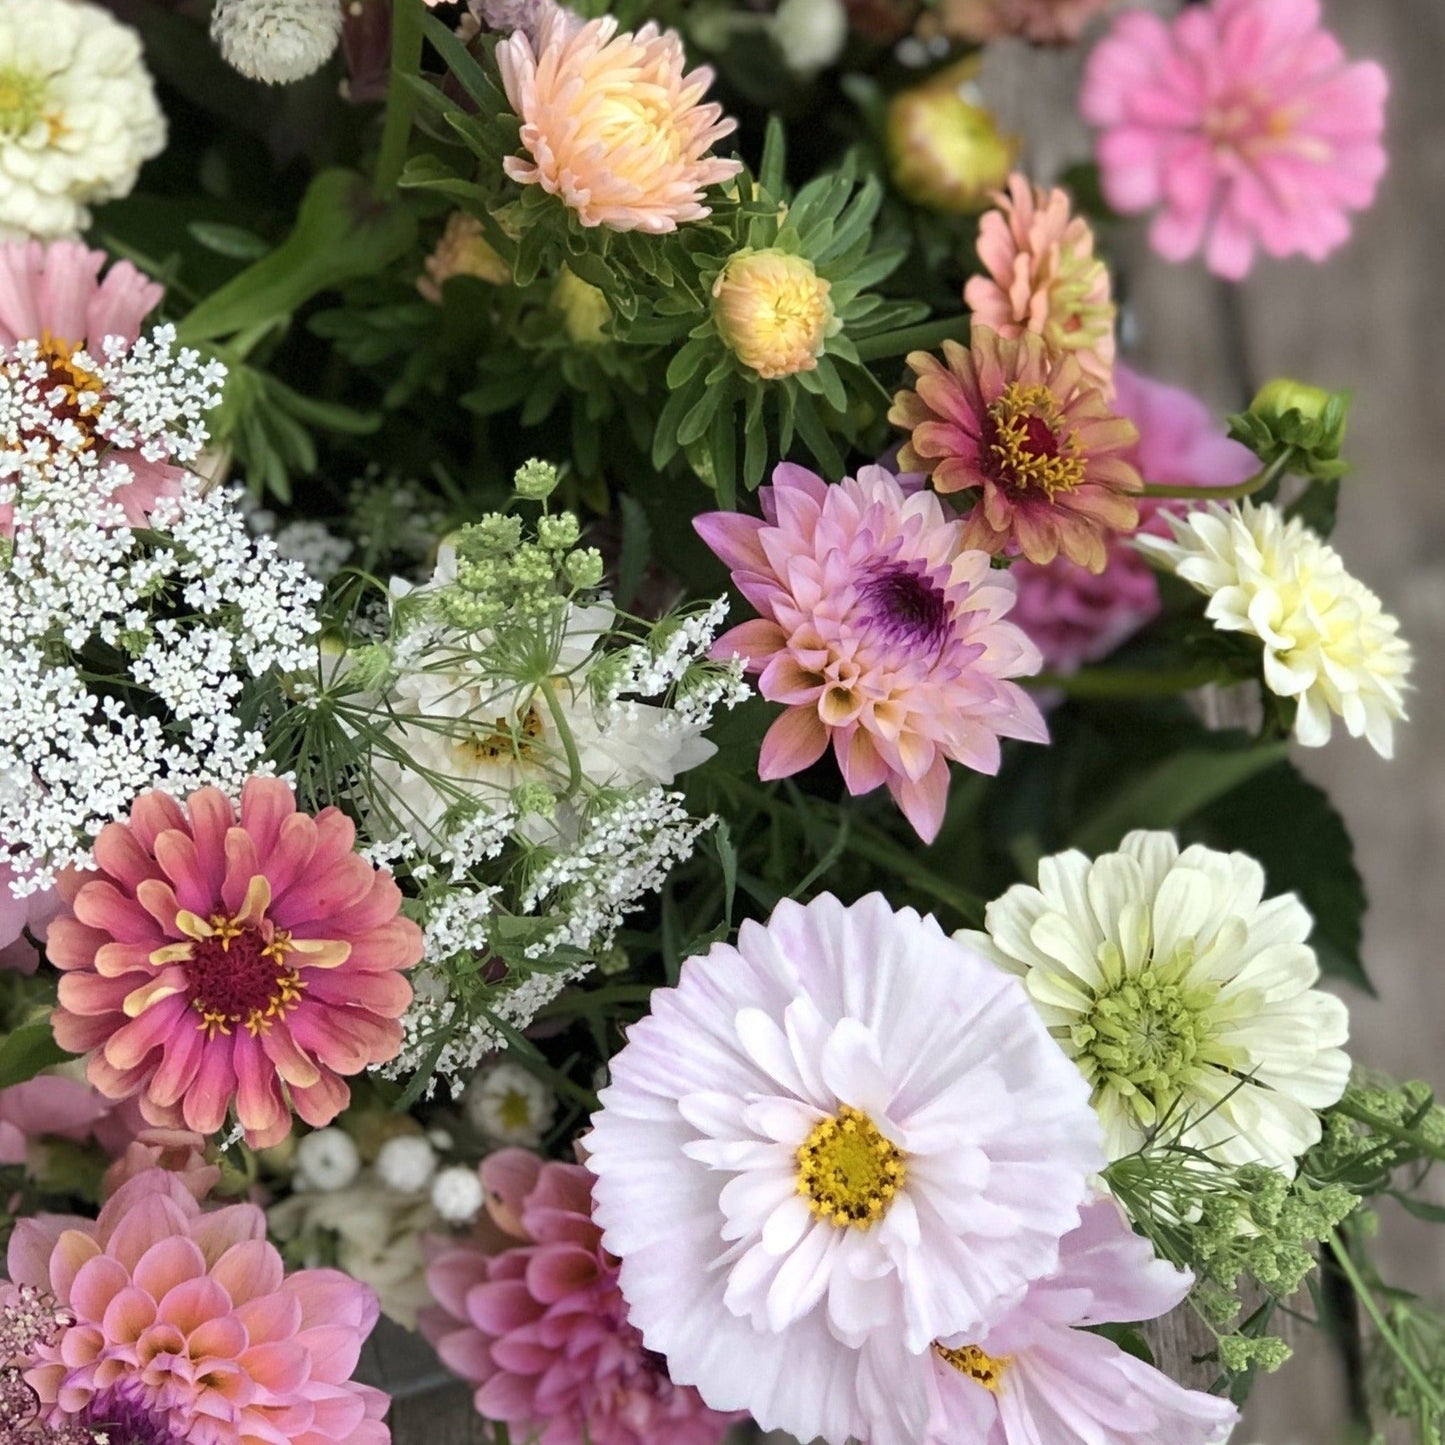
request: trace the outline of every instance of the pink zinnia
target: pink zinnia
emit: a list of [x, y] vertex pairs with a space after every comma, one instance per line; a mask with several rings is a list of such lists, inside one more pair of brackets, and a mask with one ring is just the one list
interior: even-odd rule
[[711, 214], [703, 199], [705, 189], [734, 178], [742, 162], [708, 156], [711, 146], [736, 128], [715, 103], [701, 103], [714, 75], [706, 66], [689, 73], [680, 36], [649, 22], [635, 32], [618, 32], [618, 21], [609, 15], [583, 24], [567, 10], [554, 6], [538, 20], [535, 42], [520, 28], [498, 45], [496, 55], [508, 98], [521, 121], [521, 141], [531, 158], [506, 157], [505, 172], [522, 185], [537, 184], [560, 198], [584, 226], [662, 233]]
[[292, 788], [280, 779], [256, 777], [244, 784], [239, 817], [224, 794], [210, 787], [189, 795], [185, 808], [160, 790], [142, 795], [126, 821], [103, 828], [93, 848], [98, 874], [68, 875], [63, 886], [72, 914], [51, 924], [48, 956], [64, 972], [53, 1022], [58, 1043], [74, 1053], [89, 1053], [90, 1081], [111, 1098], [139, 1096], [143, 1115], [154, 1125], [217, 1133], [231, 1103], [252, 1147], [272, 1146], [290, 1133], [292, 1108], [313, 1127], [327, 1124], [346, 1107], [351, 1094], [342, 1078], [394, 1057], [400, 1047], [400, 1018], [412, 996], [402, 971], [419, 961], [423, 940], [416, 924], [398, 914], [402, 895], [393, 881], [354, 853], [355, 825], [334, 807], [314, 817], [298, 812]]
[[1085, 218], [1073, 215], [1068, 195], [1061, 189], [1048, 191], [1032, 186], [1023, 174], [1011, 175], [1007, 193], [996, 196], [997, 206], [982, 217], [977, 249], [987, 273], [970, 279], [963, 294], [976, 322], [1012, 339], [1027, 331], [1041, 335], [1055, 351], [1073, 353], [1086, 376], [1112, 395], [1115, 349], [1115, 308], [1107, 266], [1094, 253], [1094, 235]]
[[1080, 97], [1084, 117], [1104, 131], [1097, 150], [1105, 193], [1114, 209], [1130, 214], [1162, 207], [1151, 228], [1151, 244], [1164, 257], [1178, 262], [1202, 250], [1211, 271], [1238, 280], [1251, 269], [1257, 245], [1276, 258], [1301, 253], [1319, 262], [1349, 237], [1349, 213], [1369, 207], [1387, 163], [1381, 141], [1388, 84], [1383, 68], [1371, 62], [1349, 63], [1335, 37], [1321, 27], [1319, 0], [1216, 0], [1187, 8], [1170, 23], [1142, 9], [1128, 9], [1091, 56]]
[[389, 1403], [383, 1391], [350, 1380], [364, 1342], [379, 1316], [373, 1291], [335, 1270], [304, 1270], [286, 1277], [280, 1253], [266, 1239], [266, 1214], [248, 1202], [205, 1213], [179, 1178], [160, 1169], [130, 1179], [105, 1205], [95, 1223], [55, 1216], [21, 1219], [11, 1238], [8, 1259], [11, 1301], [25, 1287], [52, 1295], [66, 1322], [53, 1338], [35, 1346], [24, 1377], [39, 1396], [43, 1418], [57, 1429], [74, 1420], [99, 1425], [118, 1419], [131, 1428], [124, 1438], [206, 1445], [285, 1441], [292, 1445], [387, 1445], [391, 1435], [382, 1420]]
[[[1111, 537], [1107, 544], [1107, 564], [1097, 575], [1061, 557], [1044, 566], [1021, 558], [1011, 569], [1019, 590], [1014, 619], [1040, 647], [1046, 670], [1066, 674], [1107, 655], [1157, 615], [1161, 601], [1155, 572], [1126, 537]], [[1115, 408], [1139, 428], [1138, 443], [1125, 454], [1149, 482], [1174, 486], [1229, 487], [1244, 481], [1256, 468], [1257, 462], [1250, 450], [1228, 438], [1203, 403], [1186, 391], [1148, 379], [1120, 364], [1116, 368]], [[1189, 503], [1146, 500], [1140, 500], [1140, 532], [1172, 537], [1164, 514], [1186, 508]]]
[[903, 470], [928, 472], [939, 493], [970, 492], [964, 544], [998, 555], [1021, 555], [1042, 564], [1062, 555], [1097, 573], [1107, 562], [1106, 541], [1111, 532], [1132, 533], [1138, 522], [1137, 494], [1143, 482], [1126, 455], [1138, 438], [1135, 425], [1113, 413], [1100, 388], [1085, 377], [1075, 357], [1054, 352], [1040, 336], [1028, 330], [1011, 339], [975, 324], [970, 348], [945, 340], [943, 362], [923, 351], [906, 358], [917, 379], [913, 389], [898, 392], [888, 419], [910, 433], [898, 456]]
[[475, 1405], [482, 1417], [509, 1423], [519, 1435], [557, 1445], [715, 1445], [738, 1417], [709, 1410], [694, 1389], [670, 1381], [663, 1359], [646, 1351], [640, 1333], [630, 1324], [618, 1284], [619, 1263], [602, 1248], [600, 1228], [592, 1221], [592, 1175], [582, 1166], [542, 1160], [522, 1149], [507, 1149], [488, 1156], [481, 1169], [490, 1217], [490, 1247], [477, 1239], [440, 1247], [427, 1270], [427, 1280], [438, 1305], [423, 1312], [418, 1324], [448, 1367], [477, 1386]]
[[[82, 350], [99, 361], [106, 339], [115, 337], [127, 344], [137, 341], [145, 318], [161, 301], [165, 291], [126, 261], [116, 261], [101, 278], [109, 256], [72, 240], [34, 241], [0, 243], [0, 346], [9, 348], [21, 341], [38, 341], [56, 388], [85, 390], [94, 384], [91, 376], [73, 357]], [[165, 461], [148, 459], [138, 451], [105, 446], [108, 460], [125, 464], [133, 478], [114, 493], [131, 525], [143, 525], [158, 499], [179, 494], [183, 472]], [[0, 536], [13, 537], [13, 507], [0, 504]], [[79, 421], [72, 403], [62, 401], [59, 409]]]
[[732, 570], [734, 584], [762, 615], [731, 630], [715, 643], [714, 656], [742, 655], [766, 699], [787, 705], [763, 740], [758, 772], [764, 780], [786, 777], [816, 763], [830, 744], [850, 793], [863, 794], [884, 784], [925, 842], [936, 836], [944, 815], [951, 759], [988, 774], [998, 771], [1002, 736], [1042, 742], [1048, 737], [1039, 710], [1012, 678], [1038, 671], [1039, 652], [1006, 616], [1015, 602], [1012, 579], [991, 569], [988, 554], [969, 548], [963, 525], [947, 516], [937, 497], [923, 490], [910, 494], [882, 467], [869, 467], [833, 486], [797, 465], [781, 464], [760, 496], [765, 520], [729, 512], [706, 513], [693, 523], [705, 542]]

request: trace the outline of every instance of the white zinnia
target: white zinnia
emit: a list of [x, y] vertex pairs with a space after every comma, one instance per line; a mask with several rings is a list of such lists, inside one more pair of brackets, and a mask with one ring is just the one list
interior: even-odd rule
[[288, 84], [309, 76], [327, 62], [336, 49], [343, 21], [338, 0], [218, 0], [211, 19], [211, 33], [225, 61], [246, 77], [270, 84]]
[[75, 235], [90, 224], [89, 205], [124, 196], [133, 190], [141, 165], [164, 148], [167, 129], [145, 66], [139, 36], [98, 5], [70, 0], [4, 0], [0, 5], [0, 235], [47, 238]]
[[464, 1092], [463, 1104], [467, 1117], [478, 1131], [494, 1144], [536, 1148], [552, 1125], [557, 1102], [551, 1090], [523, 1067], [504, 1060], [478, 1074]]
[[1314, 989], [1320, 970], [1308, 940], [1312, 918], [1293, 894], [1264, 899], [1265, 872], [1253, 858], [1194, 845], [1181, 853], [1172, 834], [1140, 831], [1125, 837], [1120, 850], [1093, 860], [1074, 850], [1041, 861], [1038, 888], [1018, 884], [987, 907], [984, 932], [962, 931], [954, 936], [1021, 976], [1045, 1024], [1091, 1085], [1111, 1159], [1133, 1153], [1158, 1133], [1204, 1151], [1223, 1164], [1261, 1163], [1293, 1175], [1298, 1157], [1320, 1139], [1319, 1111], [1340, 1099], [1349, 1076], [1347, 1009], [1339, 999]]
[[1175, 535], [1172, 540], [1140, 534], [1134, 541], [1140, 551], [1210, 597], [1205, 613], [1219, 630], [1249, 633], [1264, 643], [1264, 682], [1277, 695], [1298, 700], [1296, 736], [1304, 746], [1322, 746], [1330, 739], [1333, 715], [1341, 716], [1351, 737], [1363, 736], [1386, 759], [1393, 754], [1393, 720], [1406, 718], [1403, 698], [1412, 664], [1411, 649], [1398, 635], [1398, 623], [1369, 588], [1348, 573], [1339, 554], [1297, 518], [1288, 521], [1276, 506], [1245, 501], [1234, 507], [1213, 503], [1181, 515], [1165, 514]]
[[666, 1356], [673, 1380], [696, 1386], [716, 1410], [747, 1409], [764, 1429], [783, 1429], [801, 1440], [871, 1438], [856, 1392], [862, 1348], [881, 1334], [920, 1355], [937, 1339], [982, 1327], [1058, 1263], [1060, 1239], [1076, 1224], [1089, 1175], [1104, 1163], [1081, 1078], [1049, 1038], [1016, 982], [910, 909], [896, 912], [876, 893], [847, 908], [829, 894], [805, 906], [782, 901], [766, 927], [745, 921], [736, 948], [721, 943], [684, 963], [678, 985], [653, 992], [650, 1015], [630, 1029], [586, 1144], [605, 1247], [621, 1259], [620, 1287], [648, 1347]]

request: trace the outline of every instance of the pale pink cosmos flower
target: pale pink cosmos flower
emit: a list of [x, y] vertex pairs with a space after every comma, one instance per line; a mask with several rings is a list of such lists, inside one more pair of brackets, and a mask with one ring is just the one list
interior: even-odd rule
[[[45, 243], [34, 241], [0, 243], [0, 346], [10, 347], [21, 341], [38, 341], [56, 387], [85, 389], [90, 374], [72, 358], [81, 350], [99, 361], [107, 338], [116, 338], [128, 345], [138, 340], [146, 316], [160, 303], [165, 291], [126, 261], [116, 261], [106, 270], [108, 254], [68, 239]], [[130, 525], [143, 525], [158, 499], [179, 495], [183, 471], [165, 461], [145, 458], [139, 451], [111, 448], [106, 455], [127, 467], [133, 479], [117, 489], [113, 498], [121, 504]], [[0, 536], [13, 537], [13, 508], [0, 504]], [[76, 409], [62, 401], [67, 416]]]
[[850, 793], [864, 794], [884, 784], [922, 839], [932, 840], [943, 821], [951, 760], [991, 775], [1001, 766], [1000, 738], [1046, 742], [1046, 729], [1036, 705], [1013, 679], [1039, 670], [1038, 650], [1007, 616], [1014, 603], [1014, 584], [1007, 574], [992, 570], [987, 553], [967, 548], [963, 528], [927, 490], [907, 493], [893, 473], [871, 466], [833, 486], [801, 467], [782, 463], [761, 493], [763, 519], [725, 511], [702, 515], [693, 523], [705, 542], [732, 570], [734, 584], [762, 616], [730, 630], [714, 644], [714, 657], [743, 656], [764, 697], [787, 706], [764, 738], [758, 766], [762, 779], [786, 778], [818, 761], [830, 744]]
[[402, 897], [394, 881], [354, 853], [355, 827], [336, 807], [312, 817], [298, 810], [291, 786], [277, 778], [252, 777], [243, 788], [239, 811], [214, 787], [192, 793], [184, 806], [160, 790], [144, 794], [127, 820], [103, 828], [92, 850], [97, 872], [67, 876], [62, 885], [71, 913], [52, 923], [47, 953], [63, 975], [52, 1026], [62, 1048], [89, 1055], [87, 1077], [109, 1098], [138, 1097], [148, 1123], [212, 1135], [221, 1130], [231, 1104], [253, 1148], [277, 1144], [291, 1130], [291, 1109], [317, 1128], [344, 1110], [351, 1094], [343, 1078], [396, 1056], [411, 989], [402, 972], [420, 959], [423, 938], [416, 924], [398, 914]]
[[607, 16], [582, 24], [569, 12], [557, 6], [540, 17], [534, 38], [519, 29], [497, 46], [497, 59], [509, 101], [522, 121], [521, 141], [530, 156], [504, 159], [506, 174], [523, 185], [538, 184], [564, 202], [585, 226], [663, 234], [711, 213], [703, 203], [705, 189], [736, 177], [742, 162], [709, 156], [711, 145], [737, 128], [716, 103], [701, 103], [714, 75], [706, 66], [688, 73], [681, 38], [649, 21], [636, 32], [619, 32], [617, 19]]
[[1085, 218], [1073, 214], [1068, 195], [1061, 189], [1046, 190], [1033, 186], [1023, 174], [1012, 174], [1006, 192], [996, 196], [997, 208], [983, 215], [977, 249], [987, 273], [969, 279], [963, 296], [976, 322], [1012, 339], [1029, 330], [1043, 337], [1055, 351], [1073, 353], [1086, 377], [1099, 385], [1106, 396], [1114, 392], [1115, 312], [1108, 269], [1094, 251], [1094, 233]]
[[266, 1239], [266, 1214], [248, 1202], [205, 1212], [177, 1176], [156, 1168], [129, 1180], [109, 1199], [94, 1222], [56, 1216], [21, 1219], [10, 1240], [5, 1305], [25, 1287], [50, 1293], [67, 1321], [53, 1339], [37, 1345], [24, 1376], [39, 1398], [43, 1419], [57, 1428], [74, 1419], [99, 1424], [119, 1414], [134, 1432], [125, 1438], [221, 1445], [239, 1441], [287, 1442], [291, 1445], [388, 1445], [391, 1436], [383, 1420], [389, 1401], [381, 1390], [351, 1381], [362, 1346], [379, 1316], [375, 1293], [336, 1270], [316, 1269], [285, 1276], [281, 1255]]
[[[909, 1356], [890, 1341], [872, 1348], [860, 1373], [859, 1390], [871, 1428], [866, 1436], [873, 1445], [1036, 1445], [1040, 1442], [1105, 1442], [1114, 1445], [1211, 1445], [1227, 1440], [1239, 1414], [1228, 1400], [1188, 1389], [1084, 1326], [1147, 1321], [1168, 1311], [1186, 1298], [1193, 1278], [1156, 1258], [1148, 1242], [1133, 1233], [1115, 1201], [1100, 1197], [1084, 1209], [1079, 1226], [1063, 1238], [1058, 1271], [1030, 1285], [1024, 1298], [979, 1334], [939, 1341], [924, 1356]], [[928, 1416], [927, 1430], [919, 1434], [913, 1423], [922, 1413]]]
[[[1159, 614], [1160, 598], [1156, 574], [1127, 537], [1110, 537], [1105, 568], [1097, 575], [1062, 557], [1042, 566], [1021, 558], [1010, 568], [1019, 592], [1013, 618], [1039, 647], [1047, 670], [1067, 675], [1107, 655]], [[1149, 379], [1120, 363], [1115, 369], [1115, 408], [1139, 428], [1138, 442], [1125, 454], [1148, 482], [1174, 486], [1229, 487], [1243, 482], [1258, 466], [1248, 448], [1228, 438], [1202, 402], [1184, 390]], [[1190, 503], [1142, 499], [1138, 532], [1171, 537], [1165, 514], [1186, 509]]]
[[477, 1386], [474, 1403], [480, 1416], [508, 1423], [518, 1435], [556, 1445], [715, 1445], [738, 1417], [709, 1410], [695, 1390], [672, 1383], [661, 1358], [647, 1351], [618, 1288], [618, 1263], [602, 1246], [600, 1229], [592, 1220], [592, 1175], [580, 1165], [544, 1161], [523, 1149], [507, 1149], [489, 1155], [480, 1170], [489, 1213], [485, 1237], [434, 1245], [426, 1280], [438, 1304], [420, 1314], [419, 1326], [449, 1368]]
[[1388, 80], [1379, 64], [1348, 61], [1338, 41], [1322, 27], [1318, 0], [1213, 0], [1184, 9], [1171, 23], [1143, 9], [1127, 9], [1090, 57], [1080, 98], [1084, 117], [1103, 131], [1097, 150], [1105, 194], [1114, 209], [1128, 214], [1159, 210], [1151, 228], [1151, 244], [1165, 258], [1179, 262], [1203, 250], [1209, 269], [1233, 281], [1249, 273], [1259, 248], [1274, 257], [1302, 254], [1318, 262], [1348, 239], [1350, 213], [1370, 206], [1387, 163], [1382, 141]]
[[[40, 954], [30, 938], [44, 942], [50, 923], [64, 904], [55, 888], [48, 888], [17, 897], [12, 887], [17, 877], [0, 850], [0, 969], [10, 969], [32, 975], [38, 966]], [[5, 527], [0, 522], [0, 534]], [[6, 510], [0, 506], [0, 515]]]

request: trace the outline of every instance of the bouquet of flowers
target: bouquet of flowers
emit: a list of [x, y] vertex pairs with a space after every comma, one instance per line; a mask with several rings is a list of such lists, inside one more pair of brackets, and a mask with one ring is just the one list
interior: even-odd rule
[[[574, 0], [2, 0], [0, 16], [0, 1214], [0, 1441], [5, 1445], [383, 1445], [389, 1400], [357, 1367], [379, 1315], [426, 1335], [500, 1445], [709, 1445], [748, 1427], [846, 1445], [1205, 1445], [1230, 1438], [1252, 1385], [1317, 1324], [1356, 1367], [1359, 1440], [1402, 1425], [1423, 1445], [1445, 1429], [1445, 1311], [1383, 1280], [1370, 1255], [1376, 1199], [1439, 1220], [1422, 1186], [1445, 1151], [1445, 1108], [1348, 1054], [1348, 990], [1363, 987], [1362, 888], [1343, 821], [1291, 758], [1342, 731], [1387, 759], [1410, 687], [1411, 655], [1394, 619], [1328, 541], [1347, 474], [1347, 396], [1281, 377], [1229, 419], [1128, 363], [1126, 239], [1145, 213], [1154, 250], [1237, 281], [1261, 254], [1316, 261], [1343, 244], [1383, 171], [1384, 72], [1343, 52], [1311, 0]], [[981, 58], [1025, 43], [1054, 54], [1057, 95], [1093, 128], [1094, 152], [1052, 167], [997, 122], [977, 84]], [[1160, 1350], [1162, 1316], [1192, 1344]]]

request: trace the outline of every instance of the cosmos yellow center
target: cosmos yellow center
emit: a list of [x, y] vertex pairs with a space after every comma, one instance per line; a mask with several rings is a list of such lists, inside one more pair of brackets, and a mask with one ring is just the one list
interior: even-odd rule
[[536, 706], [530, 708], [514, 731], [500, 718], [491, 729], [470, 735], [458, 741], [457, 746], [472, 760], [477, 763], [524, 761], [535, 757], [536, 749], [532, 746], [542, 734], [544, 724]]
[[1058, 493], [1075, 490], [1086, 478], [1081, 442], [1066, 424], [1053, 393], [1045, 386], [1012, 382], [988, 408], [984, 439], [989, 463], [998, 482], [1015, 491], [1044, 492], [1050, 499]]
[[951, 1349], [936, 1342], [933, 1348], [942, 1359], [959, 1372], [991, 1392], [996, 1394], [1010, 1362], [1009, 1357], [997, 1358], [990, 1356], [976, 1346], [967, 1345]]
[[815, 1214], [840, 1228], [866, 1229], [884, 1216], [905, 1179], [904, 1154], [883, 1135], [866, 1114], [845, 1105], [833, 1117], [822, 1120], [814, 1127], [797, 1151], [797, 1190]]

